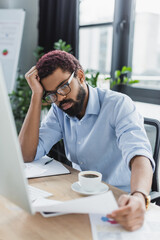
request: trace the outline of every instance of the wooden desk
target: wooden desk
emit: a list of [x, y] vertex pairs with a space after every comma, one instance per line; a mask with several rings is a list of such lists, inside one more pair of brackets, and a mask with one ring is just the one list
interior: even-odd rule
[[[0, 240], [49, 240], [53, 239], [56, 240], [91, 240], [92, 238], [91, 230], [90, 225], [89, 218], [87, 214], [71, 214], [59, 216], [48, 218], [43, 217], [38, 213], [34, 215], [30, 215], [9, 201], [2, 197], [0, 197]], [[77, 171], [73, 169], [68, 167], [72, 174], [49, 177], [33, 179], [29, 180], [29, 184], [49, 192], [53, 193], [53, 199], [58, 200], [66, 200], [78, 198], [83, 196], [76, 193], [71, 190], [71, 184], [77, 180]], [[116, 199], [124, 192], [114, 187], [109, 186], [113, 192], [116, 198]]]

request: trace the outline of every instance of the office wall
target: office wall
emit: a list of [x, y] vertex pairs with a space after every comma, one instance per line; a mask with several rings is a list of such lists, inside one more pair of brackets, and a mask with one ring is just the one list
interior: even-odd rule
[[22, 42], [20, 54], [19, 65], [20, 72], [23, 74], [30, 69], [31, 66], [35, 65], [35, 59], [33, 55], [33, 52], [37, 45], [38, 40], [38, 31], [37, 27], [38, 23], [38, 6], [39, 0], [1, 0], [0, 3], [0, 8], [21, 8], [25, 9], [26, 13]]
[[8, 2], [10, 1], [6, 0], [1, 0], [0, 3], [0, 8], [8, 8]]

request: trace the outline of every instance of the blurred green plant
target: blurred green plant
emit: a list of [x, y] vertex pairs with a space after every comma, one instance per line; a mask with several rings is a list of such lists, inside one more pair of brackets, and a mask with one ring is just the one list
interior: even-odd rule
[[97, 87], [97, 83], [98, 79], [100, 73], [99, 72], [95, 72], [91, 70], [86, 70], [85, 73], [85, 78], [88, 84], [93, 87]]
[[66, 42], [61, 39], [59, 39], [59, 41], [54, 43], [53, 49], [54, 48], [56, 50], [61, 50], [71, 53], [72, 49], [72, 48], [70, 44], [66, 44]]
[[9, 94], [11, 104], [13, 113], [15, 120], [17, 130], [18, 134], [20, 130], [25, 117], [28, 110], [28, 109], [30, 102], [31, 95], [32, 93], [30, 88], [24, 76], [23, 75], [19, 75], [16, 81], [16, 86], [15, 90], [11, 91], [13, 92]]
[[131, 67], [123, 66], [121, 70], [116, 70], [114, 73], [114, 79], [113, 79], [110, 77], [105, 78], [105, 80], [110, 80], [110, 88], [112, 89], [114, 86], [122, 84], [129, 85], [137, 83], [139, 83], [139, 80], [132, 80], [128, 75], [132, 72], [132, 68]]

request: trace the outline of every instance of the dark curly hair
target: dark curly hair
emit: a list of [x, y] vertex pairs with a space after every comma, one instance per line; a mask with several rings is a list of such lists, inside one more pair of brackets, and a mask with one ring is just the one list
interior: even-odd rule
[[77, 59], [71, 54], [64, 51], [59, 50], [55, 50], [47, 53], [40, 58], [36, 65], [37, 71], [38, 69], [38, 74], [41, 80], [46, 77], [53, 73], [57, 68], [61, 68], [63, 70], [61, 71], [67, 72], [65, 71], [71, 72], [69, 73], [75, 72], [75, 76], [77, 76], [77, 70], [79, 69], [83, 70], [82, 67]]

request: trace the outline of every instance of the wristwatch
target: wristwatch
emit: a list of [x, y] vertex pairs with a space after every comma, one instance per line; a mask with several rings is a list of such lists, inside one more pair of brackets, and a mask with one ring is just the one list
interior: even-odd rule
[[137, 191], [139, 190], [133, 192], [129, 195], [135, 195], [133, 194], [138, 193], [142, 194], [145, 200], [145, 204], [147, 210], [148, 209], [150, 202], [151, 198], [150, 195], [147, 195], [141, 191]]

